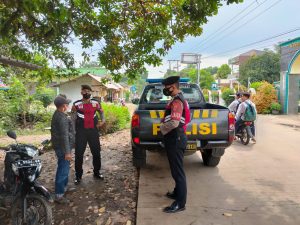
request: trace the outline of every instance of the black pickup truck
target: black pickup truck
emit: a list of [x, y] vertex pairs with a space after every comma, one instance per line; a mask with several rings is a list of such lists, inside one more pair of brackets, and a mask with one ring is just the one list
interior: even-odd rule
[[[234, 117], [226, 107], [214, 104], [206, 103], [202, 93], [198, 85], [189, 83], [187, 79], [181, 79], [180, 84], [180, 88], [189, 104], [191, 113], [191, 121], [188, 126], [186, 132], [188, 139], [187, 148], [185, 154], [192, 154], [199, 150], [201, 151], [203, 162], [205, 166], [210, 166], [214, 167], [218, 165], [221, 157], [224, 153], [225, 149], [230, 146], [234, 138]], [[131, 134], [133, 161], [134, 166], [141, 167], [146, 164], [146, 150], [158, 150], [164, 148], [163, 137], [160, 131], [160, 126], [161, 120], [164, 116], [164, 111], [166, 104], [171, 98], [163, 95], [163, 86], [160, 79], [147, 79], [148, 83], [145, 87], [138, 104], [138, 106], [132, 117], [131, 126]]]

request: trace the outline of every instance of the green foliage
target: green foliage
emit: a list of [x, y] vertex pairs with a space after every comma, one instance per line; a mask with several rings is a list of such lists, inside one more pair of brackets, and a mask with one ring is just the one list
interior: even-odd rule
[[200, 87], [202, 88], [211, 89], [212, 82], [213, 84], [215, 81], [214, 77], [208, 72], [204, 69], [202, 70], [200, 70]]
[[212, 97], [216, 98], [220, 96], [219, 95], [218, 91], [212, 91], [211, 93]]
[[240, 79], [239, 79], [242, 84], [247, 85], [248, 80], [249, 76], [251, 78], [250, 82], [255, 82], [268, 81], [266, 82], [272, 83], [279, 80], [280, 78], [280, 54], [272, 52], [273, 51], [265, 51], [265, 53], [259, 56], [254, 56], [251, 58], [246, 62], [240, 66]]
[[53, 101], [55, 97], [56, 94], [54, 90], [50, 88], [47, 88], [43, 86], [41, 86], [37, 88], [36, 92], [33, 97], [34, 97], [35, 100], [38, 100], [42, 102], [44, 107], [46, 107], [50, 105]]
[[255, 83], [251, 83], [250, 87], [255, 89], [257, 91], [259, 88], [260, 87], [265, 83], [263, 82], [253, 82]]
[[[146, 63], [157, 67], [161, 62], [161, 57], [166, 55], [169, 49], [178, 41], [183, 41], [186, 36], [199, 36], [202, 32], [201, 26], [207, 22], [209, 17], [217, 14], [219, 7], [224, 3], [230, 4], [242, 2], [242, 0], [219, 0], [203, 1], [199, 0], [175, 1], [138, 1], [134, 0], [120, 1], [111, 0], [101, 1], [72, 0], [58, 1], [1, 1], [0, 32], [1, 44], [5, 46], [12, 46], [13, 51], [11, 55], [25, 58], [29, 56], [31, 51], [38, 51], [50, 59], [56, 59], [69, 69], [74, 65], [74, 57], [67, 48], [67, 44], [73, 41], [74, 37], [78, 38], [83, 49], [87, 49], [103, 39], [106, 45], [98, 52], [100, 63], [108, 69], [116, 79], [120, 78], [121, 69], [125, 68], [125, 73], [129, 78], [134, 78], [142, 72]], [[85, 51], [83, 56], [87, 62], [90, 55]]]
[[119, 106], [112, 104], [110, 104], [102, 103], [102, 107], [104, 111], [104, 113], [106, 120], [106, 125], [104, 129], [103, 130], [104, 133], [112, 133], [118, 130], [120, 130], [126, 128], [129, 124], [130, 119], [130, 115], [129, 111], [127, 107]]
[[10, 89], [5, 92], [0, 90], [0, 108], [1, 106], [0, 115], [0, 133], [4, 133], [6, 130], [11, 129], [17, 130], [20, 128], [25, 129], [29, 128], [38, 130], [50, 126], [50, 123], [53, 112], [45, 108], [42, 102], [38, 100], [34, 100], [28, 93], [24, 85], [21, 81], [14, 77], [10, 85]]
[[277, 102], [273, 102], [272, 104], [271, 102], [270, 110], [282, 111], [281, 110], [282, 108], [281, 104]]
[[[215, 79], [214, 78], [209, 71], [209, 69], [205, 68], [200, 70], [200, 87], [203, 89], [211, 89], [211, 86], [214, 81], [215, 83]], [[192, 83], [197, 83], [197, 69], [195, 65], [190, 65], [187, 67], [180, 71], [180, 76], [183, 77], [188, 77]]]
[[209, 66], [211, 67], [203, 68], [212, 75], [215, 75], [217, 73], [218, 69], [218, 67], [214, 66], [216, 67]]
[[223, 64], [219, 69], [218, 67], [217, 74], [217, 78], [222, 79], [227, 79], [228, 75], [231, 73], [231, 69], [227, 64]]
[[207, 94], [203, 94], [205, 101], [208, 102], [209, 100], [209, 95]]
[[130, 91], [126, 91], [125, 94], [125, 98], [126, 102], [129, 102], [130, 98]]
[[234, 101], [235, 98], [234, 95], [235, 94], [233, 90], [229, 88], [227, 88], [223, 90], [222, 93], [222, 97], [225, 102], [227, 106], [230, 105], [231, 102]]

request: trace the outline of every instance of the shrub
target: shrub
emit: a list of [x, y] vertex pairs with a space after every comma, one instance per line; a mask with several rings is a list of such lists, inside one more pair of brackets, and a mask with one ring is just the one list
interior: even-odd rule
[[125, 94], [125, 98], [126, 102], [129, 102], [130, 96], [130, 91], [126, 91]]
[[234, 85], [234, 89], [240, 92], [243, 92], [247, 91], [247, 87], [243, 85], [239, 84], [241, 85], [235, 84]]
[[257, 91], [259, 88], [260, 87], [265, 83], [263, 82], [255, 82], [251, 84], [250, 87], [255, 89]]
[[207, 89], [202, 89], [202, 92], [205, 96], [207, 94], [208, 96], [209, 90]]
[[53, 101], [55, 97], [56, 94], [54, 90], [50, 88], [42, 87], [38, 87], [35, 94], [33, 96], [35, 100], [38, 100], [42, 102], [44, 107], [46, 107], [50, 105]]
[[226, 104], [227, 107], [232, 101], [234, 101], [235, 98], [234, 95], [235, 94], [233, 90], [228, 88], [226, 89], [224, 89], [222, 93], [222, 97]]
[[253, 96], [253, 101], [256, 105], [257, 111], [259, 113], [270, 113], [270, 109], [271, 105], [273, 102], [277, 102], [277, 96], [276, 91], [273, 85], [267, 82], [263, 82], [263, 84], [259, 87], [257, 92], [255, 96]]
[[212, 91], [211, 93], [212, 101], [215, 102], [219, 102], [219, 92], [217, 91]]
[[271, 102], [270, 110], [282, 111], [281, 110], [282, 108], [281, 104], [277, 102], [273, 102], [272, 104]]
[[207, 94], [203, 94], [205, 101], [208, 102], [209, 100], [209, 95]]
[[106, 120], [106, 124], [104, 128], [102, 130], [103, 133], [112, 133], [118, 130], [124, 129], [124, 128], [128, 127], [130, 119], [130, 115], [129, 111], [127, 107], [120, 106], [112, 104], [102, 103], [102, 107], [104, 111], [104, 113]]

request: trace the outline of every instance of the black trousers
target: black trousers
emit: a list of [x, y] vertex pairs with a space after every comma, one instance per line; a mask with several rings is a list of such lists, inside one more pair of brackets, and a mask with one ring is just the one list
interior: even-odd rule
[[184, 150], [185, 152], [187, 142], [187, 138], [182, 128], [176, 128], [178, 129], [174, 129], [170, 132], [164, 136], [164, 138], [165, 146], [170, 167], [172, 176], [175, 182], [175, 185], [174, 192], [176, 196], [176, 200], [181, 206], [185, 206], [186, 202], [187, 195], [187, 191], [186, 178], [183, 166]]
[[94, 174], [99, 174], [99, 172], [101, 168], [101, 156], [100, 152], [101, 150], [98, 130], [96, 128], [94, 129], [78, 129], [76, 130], [75, 151], [75, 175], [80, 178], [82, 177], [83, 171], [82, 166], [84, 153], [88, 142], [92, 154], [93, 156], [93, 160]]

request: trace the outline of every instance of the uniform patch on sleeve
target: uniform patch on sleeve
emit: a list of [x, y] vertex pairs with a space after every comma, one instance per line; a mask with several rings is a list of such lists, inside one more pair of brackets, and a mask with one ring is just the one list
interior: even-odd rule
[[183, 105], [181, 101], [180, 100], [176, 100], [172, 102], [171, 109], [171, 119], [174, 120], [180, 121], [183, 111]]

